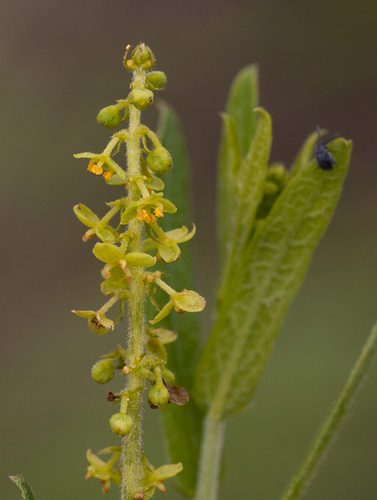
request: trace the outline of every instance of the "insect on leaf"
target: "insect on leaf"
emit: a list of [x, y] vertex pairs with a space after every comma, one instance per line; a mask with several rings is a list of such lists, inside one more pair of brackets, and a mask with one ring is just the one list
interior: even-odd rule
[[209, 408], [213, 418], [224, 419], [243, 410], [249, 403], [266, 365], [275, 339], [289, 306], [304, 278], [313, 253], [329, 222], [336, 206], [348, 167], [352, 143], [343, 139], [337, 139], [327, 147], [336, 162], [332, 171], [322, 171], [314, 159], [294, 177], [274, 204], [267, 218], [259, 224], [253, 237], [243, 252], [241, 264], [224, 291], [223, 303], [214, 327], [198, 364], [195, 391], [201, 402]]

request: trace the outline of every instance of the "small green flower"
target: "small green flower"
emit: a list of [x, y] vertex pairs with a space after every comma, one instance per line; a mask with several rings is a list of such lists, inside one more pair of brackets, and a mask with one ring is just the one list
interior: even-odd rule
[[87, 480], [93, 477], [100, 479], [100, 481], [104, 486], [101, 492], [106, 493], [109, 489], [112, 482], [117, 485], [121, 485], [121, 478], [119, 474], [116, 470], [112, 468], [115, 463], [119, 457], [121, 453], [121, 447], [109, 447], [99, 452], [101, 454], [113, 453], [113, 456], [107, 463], [103, 461], [96, 455], [92, 453], [90, 449], [88, 450], [86, 455], [88, 460], [91, 465], [87, 469], [87, 473], [85, 477]]
[[88, 240], [88, 239], [92, 239], [95, 235], [104, 242], [114, 242], [118, 240], [119, 236], [117, 232], [110, 226], [106, 223], [103, 223], [96, 214], [83, 204], [78, 204], [73, 207], [74, 212], [77, 217], [83, 224], [91, 229], [84, 234], [83, 239], [84, 242]]
[[152, 497], [156, 488], [160, 489], [161, 493], [166, 493], [166, 488], [164, 485], [164, 480], [173, 477], [181, 471], [182, 471], [183, 467], [181, 463], [165, 465], [160, 467], [156, 469], [149, 463], [144, 455], [142, 458], [142, 472], [143, 476], [140, 481], [140, 486], [142, 486], [145, 494], [144, 500], [148, 499]]
[[98, 154], [87, 152], [76, 154], [72, 155], [76, 158], [85, 158], [90, 159], [88, 170], [96, 175], [100, 175], [103, 174], [105, 180], [109, 180], [114, 172], [115, 173], [124, 180], [126, 176], [125, 171], [111, 158], [110, 154]]
[[114, 330], [114, 322], [106, 317], [104, 314], [98, 311], [86, 310], [87, 311], [81, 310], [77, 311], [73, 310], [71, 312], [75, 315], [81, 317], [88, 318], [88, 324], [92, 331], [98, 335], [106, 334], [109, 330]]
[[[136, 217], [140, 220], [143, 220], [147, 223], [151, 223], [156, 221], [156, 217], [163, 217], [164, 212], [170, 213], [174, 213], [178, 210], [173, 203], [168, 200], [162, 198], [164, 193], [152, 193], [151, 195], [140, 198], [138, 201], [132, 202], [123, 210], [121, 217], [121, 222], [123, 225], [127, 224]], [[154, 207], [154, 215], [150, 213]]]
[[[166, 262], [172, 262], [176, 260], [180, 257], [181, 253], [178, 243], [182, 243], [190, 240], [195, 235], [196, 227], [194, 224], [191, 233], [184, 225], [183, 227], [168, 231], [165, 233], [160, 228], [157, 237], [153, 235], [153, 238], [144, 240], [143, 245], [144, 252], [148, 252], [157, 249], [157, 260], [161, 263], [163, 259]], [[151, 229], [155, 229], [154, 225]]]
[[184, 290], [181, 292], [177, 292], [170, 287], [159, 278], [155, 278], [155, 282], [170, 295], [171, 299], [160, 311], [153, 320], [148, 320], [152, 324], [156, 324], [167, 316], [173, 308], [179, 313], [182, 314], [186, 312], [200, 312], [205, 308], [206, 300], [196, 292], [191, 290]]

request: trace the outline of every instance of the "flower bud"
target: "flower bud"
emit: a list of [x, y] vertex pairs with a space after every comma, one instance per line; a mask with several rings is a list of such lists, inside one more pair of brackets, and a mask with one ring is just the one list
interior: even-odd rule
[[151, 90], [161, 90], [165, 86], [167, 79], [166, 75], [164, 72], [160, 71], [155, 71], [148, 73], [146, 76], [146, 84], [148, 85], [148, 89]]
[[115, 128], [120, 124], [121, 120], [121, 116], [119, 106], [113, 105], [101, 109], [97, 116], [98, 123], [109, 129]]
[[149, 47], [144, 44], [139, 44], [133, 51], [131, 55], [131, 57], [133, 61], [137, 67], [141, 66], [144, 63], [148, 61], [152, 57], [154, 58], [153, 54], [149, 48]]
[[167, 388], [161, 383], [156, 382], [156, 384], [152, 386], [148, 393], [148, 398], [151, 403], [155, 406], [159, 407], [164, 405], [168, 403], [169, 399], [169, 393]]
[[267, 179], [270, 180], [274, 181], [279, 184], [284, 183], [287, 176], [287, 172], [285, 168], [282, 164], [276, 163], [271, 165], [267, 171]]
[[91, 372], [92, 379], [97, 383], [104, 384], [112, 380], [114, 376], [114, 370], [112, 366], [112, 359], [102, 359], [93, 365]]
[[274, 182], [270, 181], [266, 181], [264, 185], [264, 194], [268, 196], [272, 196], [277, 194], [279, 190], [279, 186]]
[[153, 151], [148, 154], [147, 159], [147, 165], [152, 171], [156, 173], [163, 174], [169, 171], [172, 165], [172, 159], [170, 154], [164, 147], [159, 147]]
[[152, 91], [147, 89], [137, 88], [133, 89], [129, 95], [129, 102], [135, 106], [139, 110], [144, 110], [153, 103], [154, 95]]
[[124, 413], [118, 413], [113, 415], [110, 419], [110, 425], [113, 432], [120, 437], [122, 437], [128, 434], [132, 428], [133, 422], [130, 416]]

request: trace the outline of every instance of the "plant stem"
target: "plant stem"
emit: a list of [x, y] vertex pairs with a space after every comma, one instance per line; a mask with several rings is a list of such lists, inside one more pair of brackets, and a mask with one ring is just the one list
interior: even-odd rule
[[370, 364], [377, 349], [377, 322], [373, 328], [371, 333], [337, 401], [331, 410], [329, 415], [325, 421], [300, 468], [291, 480], [286, 490], [280, 500], [296, 500], [302, 497], [310, 483], [313, 476], [324, 457], [340, 426], [355, 400], [357, 393], [361, 388]]
[[173, 296], [177, 294], [177, 292], [171, 287], [164, 282], [164, 281], [157, 277], [156, 276], [154, 280], [156, 284], [157, 284], [167, 293], [171, 296]]
[[107, 301], [100, 309], [98, 312], [99, 313], [105, 314], [119, 299], [118, 298], [115, 294], [114, 296]]
[[195, 500], [216, 500], [217, 496], [220, 469], [224, 436], [226, 422], [217, 420], [212, 417], [210, 411], [204, 421], [203, 435], [200, 462], [199, 465], [199, 473], [197, 490]]
[[[130, 399], [128, 403], [128, 415], [134, 420], [130, 433], [122, 439], [122, 456], [121, 460], [122, 474], [122, 491], [121, 496], [122, 500], [133, 500], [134, 494], [139, 491], [139, 479], [142, 449], [141, 429], [142, 413], [142, 395], [143, 377], [137, 373], [132, 371], [127, 377], [127, 389]], [[127, 363], [130, 367], [134, 363], [136, 358], [142, 355], [144, 349], [145, 337], [144, 298], [144, 268], [131, 266], [132, 279], [130, 283], [129, 316], [129, 323]], [[140, 175], [140, 137], [138, 131], [140, 124], [140, 112], [134, 106], [130, 106], [129, 137], [127, 144], [128, 175]], [[130, 244], [130, 252], [142, 252], [142, 222], [136, 218], [129, 222], [129, 230], [133, 235]], [[134, 201], [140, 198], [140, 191], [130, 182], [128, 196], [130, 201]], [[144, 82], [144, 74], [140, 71], [135, 71], [134, 82]]]

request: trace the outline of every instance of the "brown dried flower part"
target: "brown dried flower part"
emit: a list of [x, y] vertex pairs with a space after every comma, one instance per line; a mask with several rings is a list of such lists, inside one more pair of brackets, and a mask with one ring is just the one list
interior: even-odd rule
[[189, 395], [188, 391], [184, 388], [179, 386], [173, 385], [169, 384], [171, 385], [167, 385], [167, 387], [169, 394], [169, 404], [176, 404], [180, 406], [184, 405], [185, 404], [189, 401]]
[[106, 397], [107, 401], [112, 402], [116, 400], [116, 399], [120, 399], [120, 397], [119, 395], [115, 395], [113, 392], [109, 391], [106, 392]]

